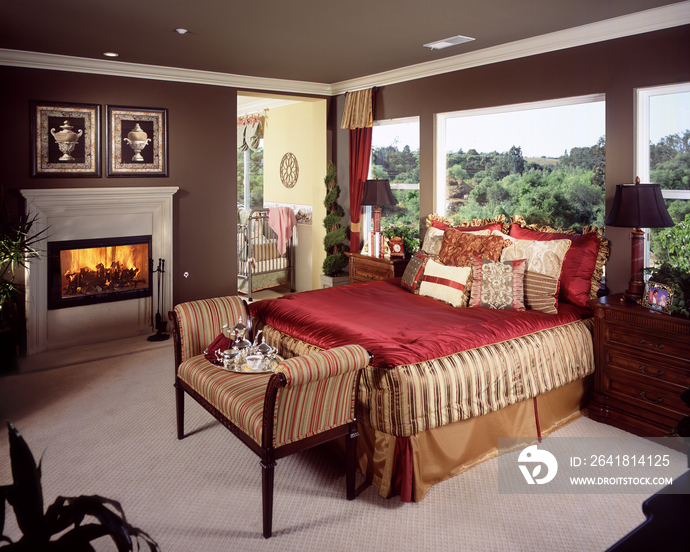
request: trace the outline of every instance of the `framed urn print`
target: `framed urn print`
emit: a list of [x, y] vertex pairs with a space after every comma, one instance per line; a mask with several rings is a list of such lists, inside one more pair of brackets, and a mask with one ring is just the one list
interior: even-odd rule
[[100, 137], [101, 105], [52, 102], [31, 101], [31, 141], [32, 177], [101, 177]]
[[107, 177], [129, 177], [168, 176], [167, 115], [167, 109], [107, 106], [107, 132], [108, 148]]

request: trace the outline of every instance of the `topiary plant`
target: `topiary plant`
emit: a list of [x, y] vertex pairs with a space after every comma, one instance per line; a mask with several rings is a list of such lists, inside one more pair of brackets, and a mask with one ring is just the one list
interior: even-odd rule
[[341, 191], [336, 181], [336, 169], [334, 164], [330, 162], [324, 181], [327, 191], [324, 203], [327, 214], [323, 222], [327, 233], [323, 241], [326, 254], [322, 268], [323, 272], [326, 276], [335, 277], [347, 274], [345, 269], [348, 265], [348, 259], [344, 253], [349, 249], [343, 243], [346, 236], [346, 229], [339, 224], [344, 216], [344, 211], [337, 201]]

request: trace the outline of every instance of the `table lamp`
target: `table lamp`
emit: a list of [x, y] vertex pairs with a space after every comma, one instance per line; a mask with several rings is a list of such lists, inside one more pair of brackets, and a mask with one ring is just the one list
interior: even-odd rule
[[376, 179], [372, 180], [367, 180], [364, 185], [363, 196], [360, 204], [365, 205], [374, 206], [372, 218], [374, 232], [380, 232], [381, 209], [379, 205], [393, 205], [397, 203], [391, 191], [389, 181]]
[[640, 180], [637, 176], [635, 184], [617, 184], [613, 205], [605, 224], [609, 226], [634, 228], [631, 232], [631, 277], [628, 288], [624, 293], [624, 298], [634, 303], [643, 296], [645, 287], [643, 275], [645, 246], [644, 248], [645, 233], [641, 228], [652, 228], [671, 227], [675, 225], [666, 208], [659, 184], [640, 184]]

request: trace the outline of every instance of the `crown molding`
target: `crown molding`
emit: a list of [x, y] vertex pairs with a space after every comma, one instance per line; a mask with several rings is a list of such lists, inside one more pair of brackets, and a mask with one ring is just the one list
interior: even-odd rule
[[329, 84], [248, 76], [114, 61], [66, 56], [6, 49], [0, 49], [0, 65], [168, 81], [231, 87], [240, 89], [327, 96], [375, 86], [384, 86], [470, 68], [559, 50], [683, 25], [690, 24], [690, 0], [526, 39], [471, 52], [354, 79]]
[[327, 84], [259, 77], [159, 66], [41, 53], [7, 49], [0, 49], [0, 65], [39, 69], [63, 71], [145, 79], [179, 82], [229, 87], [244, 89], [293, 93], [313, 95], [331, 95], [331, 87]]
[[332, 84], [331, 88], [334, 95], [370, 87], [388, 85], [515, 59], [608, 40], [645, 33], [683, 25], [690, 23], [690, 1], [686, 1], [581, 26], [454, 56]]

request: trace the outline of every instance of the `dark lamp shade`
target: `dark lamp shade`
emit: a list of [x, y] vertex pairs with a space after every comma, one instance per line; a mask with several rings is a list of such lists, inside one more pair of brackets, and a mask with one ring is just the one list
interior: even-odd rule
[[671, 227], [675, 225], [666, 208], [659, 184], [638, 184], [630, 185], [618, 184], [616, 190], [613, 205], [605, 224], [609, 226], [636, 228], [652, 228]]
[[376, 206], [385, 205], [395, 205], [397, 202], [391, 191], [389, 182], [389, 180], [366, 180], [364, 187], [363, 196], [360, 205], [366, 205]]

